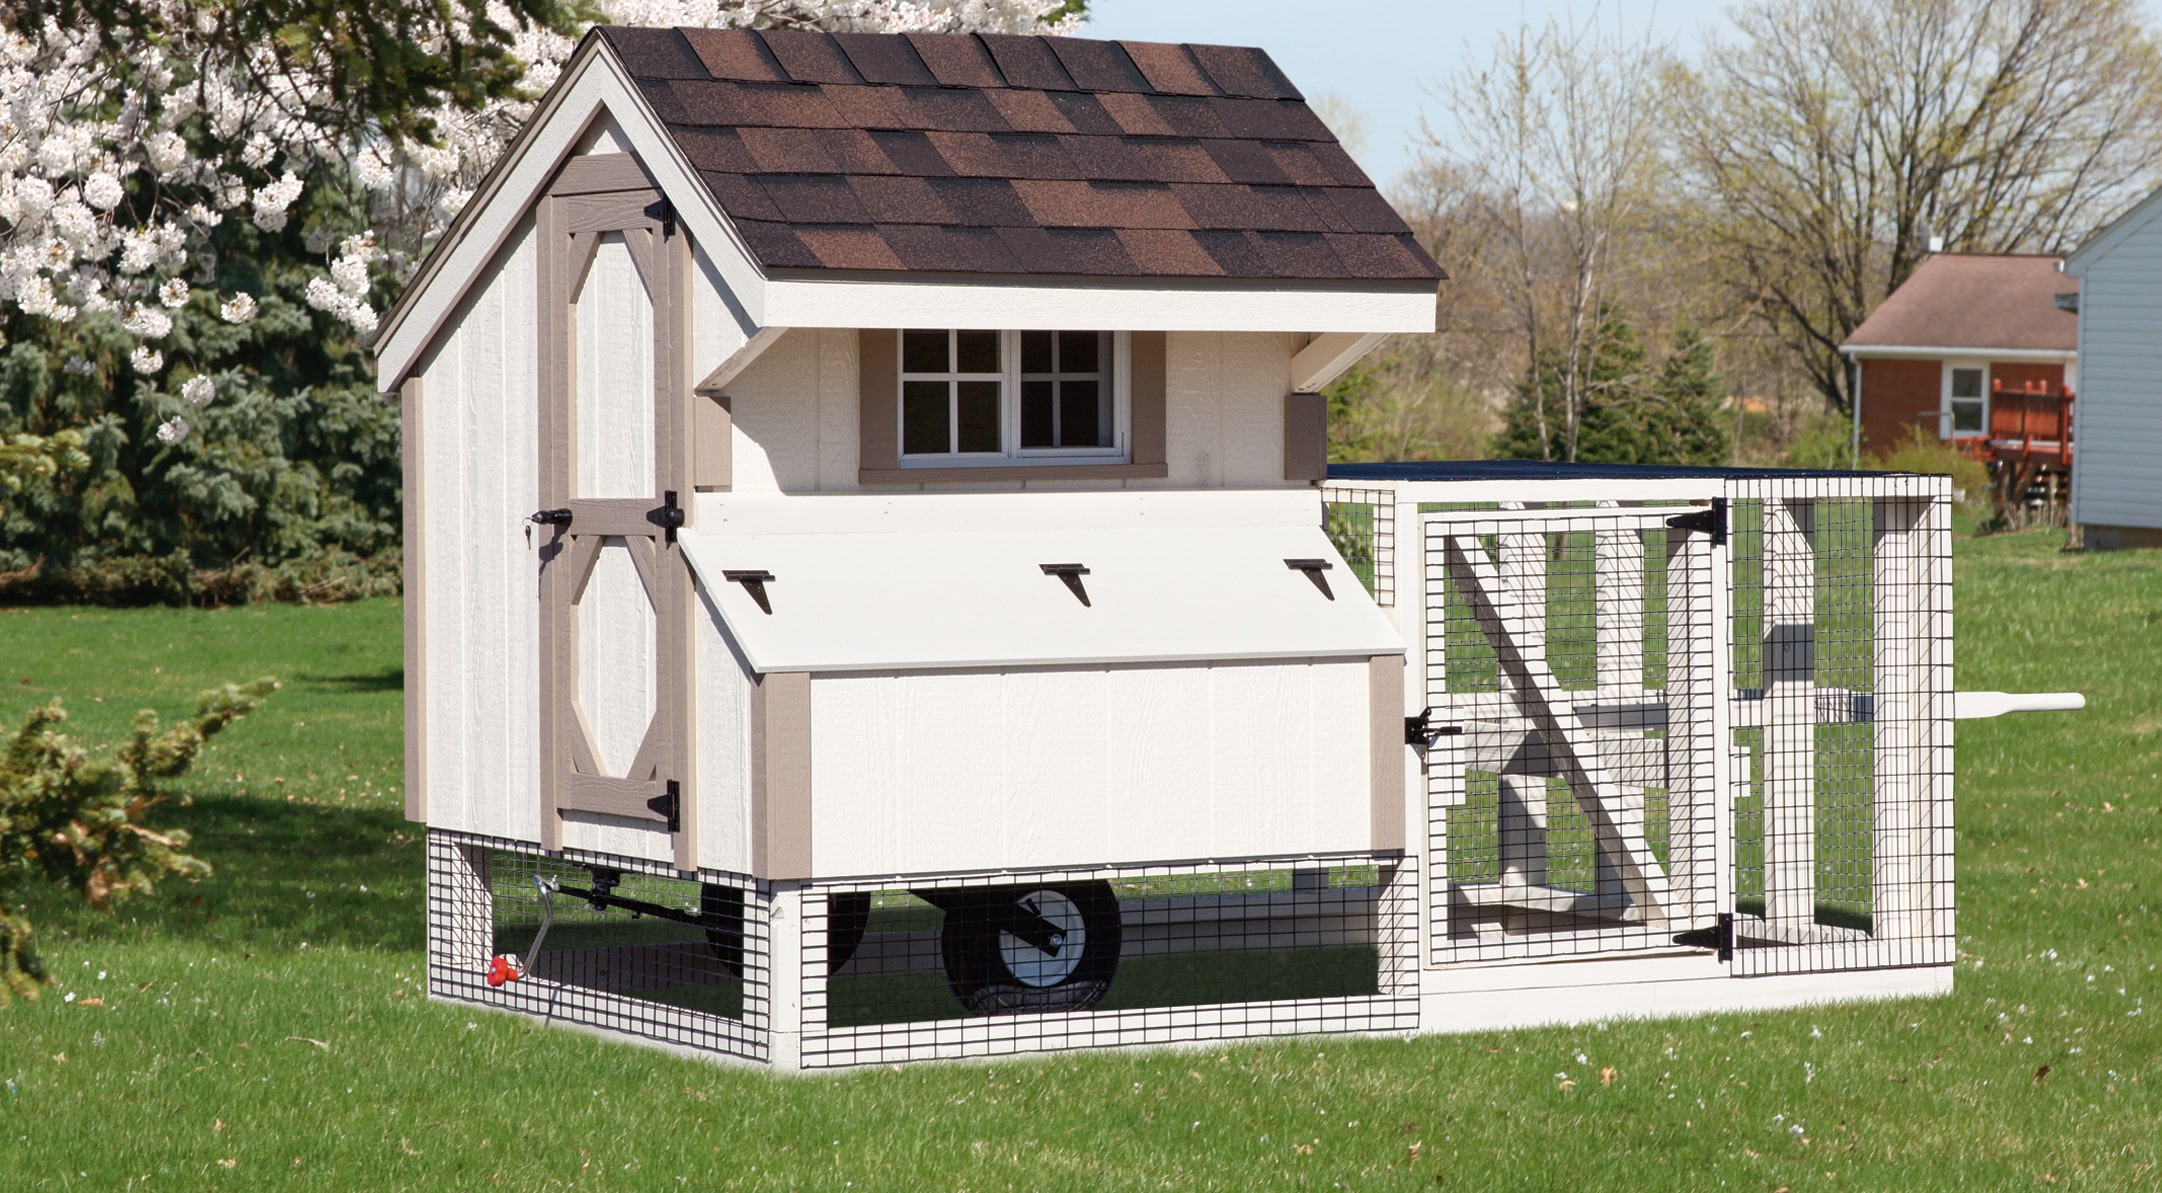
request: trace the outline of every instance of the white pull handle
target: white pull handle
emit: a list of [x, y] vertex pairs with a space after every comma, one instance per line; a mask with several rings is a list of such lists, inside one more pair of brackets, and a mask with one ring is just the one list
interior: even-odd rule
[[2010, 693], [1995, 691], [1955, 692], [1954, 716], [1959, 719], [1989, 718], [2016, 712], [2077, 711], [2085, 708], [2084, 694], [2073, 692], [2045, 693]]

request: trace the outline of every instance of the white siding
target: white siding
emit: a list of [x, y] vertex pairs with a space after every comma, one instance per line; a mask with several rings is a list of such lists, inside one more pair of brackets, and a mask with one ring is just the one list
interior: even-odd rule
[[812, 865], [821, 877], [1358, 850], [1370, 845], [1368, 663], [1361, 659], [1246, 664], [813, 676]]
[[425, 366], [421, 416], [423, 460], [426, 675], [407, 678], [426, 685], [426, 765], [429, 823], [436, 827], [535, 841], [539, 838], [538, 782], [537, 559], [527, 517], [538, 505], [534, 245], [529, 221], [476, 287]]
[[2162, 528], [2162, 411], [2162, 219], [2148, 223], [2087, 266], [2081, 287], [2072, 516], [2083, 524]]
[[1151, 483], [1179, 487], [1246, 487], [1283, 485], [1283, 433], [1284, 399], [1289, 390], [1291, 359], [1304, 337], [1282, 333], [1173, 332], [1166, 339], [1166, 425], [1169, 480]]
[[695, 676], [694, 731], [697, 735], [695, 791], [698, 804], [698, 860], [701, 867], [746, 873], [751, 866], [750, 829], [750, 671], [702, 586], [693, 637]]
[[735, 420], [734, 493], [849, 491], [857, 490], [859, 406], [857, 332], [850, 330], [799, 329], [788, 331], [727, 387]]

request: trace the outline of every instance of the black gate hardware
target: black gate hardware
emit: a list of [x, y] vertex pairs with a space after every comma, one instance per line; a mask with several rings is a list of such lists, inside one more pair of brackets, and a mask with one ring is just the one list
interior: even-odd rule
[[583, 899], [598, 911], [612, 907], [630, 912], [635, 916], [642, 915], [709, 929], [736, 930], [739, 923], [726, 915], [695, 913], [644, 900], [626, 898], [613, 895], [604, 890], [584, 890], [566, 885], [559, 888], [564, 894]]
[[748, 593], [764, 613], [771, 615], [772, 609], [764, 584], [776, 580], [775, 576], [769, 572], [757, 570], [724, 570], [723, 574], [724, 580], [742, 584]]
[[1434, 725], [1431, 720], [1433, 709], [1429, 707], [1416, 716], [1405, 718], [1405, 744], [1423, 748], [1430, 747], [1435, 737], [1460, 735], [1465, 732], [1463, 725]]
[[671, 238], [677, 234], [677, 219], [675, 209], [671, 203], [664, 199], [660, 202], [660, 218], [663, 238]]
[[1287, 568], [1303, 572], [1327, 599], [1333, 601], [1334, 597], [1323, 572], [1332, 568], [1332, 563], [1323, 559], [1284, 559]]
[[1093, 607], [1090, 598], [1086, 592], [1080, 577], [1091, 573], [1090, 569], [1083, 565], [1072, 563], [1048, 563], [1040, 565], [1043, 574], [1057, 576], [1076, 597], [1084, 607]]
[[528, 518], [532, 524], [566, 527], [572, 523], [573, 511], [568, 508], [538, 510]]
[[613, 868], [597, 866], [588, 866], [592, 879], [592, 891], [578, 891], [572, 888], [562, 888], [568, 892], [586, 899], [595, 910], [601, 910], [607, 905], [606, 901], [621, 879], [622, 871]]
[[665, 818], [669, 832], [676, 833], [681, 831], [681, 793], [680, 782], [676, 780], [667, 780], [664, 794], [648, 800], [646, 805], [650, 811]]
[[1734, 916], [1729, 913], [1720, 913], [1714, 927], [1689, 930], [1672, 937], [1674, 944], [1686, 947], [1716, 950], [1718, 960], [1724, 962], [1731, 961], [1734, 950]]
[[1673, 516], [1666, 520], [1665, 525], [1671, 529], [1709, 533], [1711, 545], [1723, 545], [1727, 540], [1728, 527], [1727, 502], [1724, 497], [1713, 497], [1709, 508], [1689, 514]]
[[648, 521], [665, 529], [665, 542], [673, 543], [677, 542], [677, 531], [686, 524], [687, 517], [686, 512], [678, 503], [677, 491], [669, 490], [664, 493], [664, 504], [648, 512], [646, 516]]

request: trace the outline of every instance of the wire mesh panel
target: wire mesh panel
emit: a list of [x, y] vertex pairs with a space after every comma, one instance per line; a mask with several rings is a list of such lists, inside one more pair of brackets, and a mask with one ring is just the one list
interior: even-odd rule
[[1424, 752], [1429, 791], [1430, 960], [1437, 965], [1675, 949], [1674, 936], [1716, 925], [1719, 908], [1714, 717], [1715, 665], [1709, 509], [1673, 506], [1452, 511], [1425, 515], [1427, 720]]
[[1416, 911], [1402, 863], [1394, 858], [1353, 857], [1249, 862], [1231, 865], [1142, 867], [928, 880], [910, 884], [817, 884], [805, 895], [801, 1063], [807, 1068], [1111, 1046], [1307, 1033], [1409, 1031], [1417, 1027]]
[[1330, 484], [1323, 487], [1323, 526], [1330, 540], [1378, 604], [1389, 607], [1395, 603], [1395, 491], [1387, 489], [1373, 489]]
[[1732, 682], [1734, 946], [1737, 973], [1772, 973], [1938, 963], [1951, 960], [1949, 483], [1942, 478], [1891, 476], [1737, 478], [1732, 484]]
[[[437, 996], [630, 1034], [681, 1046], [757, 1060], [768, 1057], [770, 892], [748, 877], [709, 871], [687, 880], [662, 864], [604, 854], [546, 854], [531, 845], [430, 831], [430, 990]], [[521, 976], [496, 986], [488, 980], [493, 958], [501, 957]]]

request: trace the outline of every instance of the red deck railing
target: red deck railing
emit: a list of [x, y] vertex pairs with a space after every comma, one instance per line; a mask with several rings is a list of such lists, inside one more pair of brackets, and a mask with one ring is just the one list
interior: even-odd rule
[[1955, 444], [1979, 460], [2042, 469], [2070, 469], [2073, 458], [2073, 392], [2041, 383], [2033, 383], [2011, 390], [1998, 385], [1991, 390], [1988, 434], [1955, 437]]

